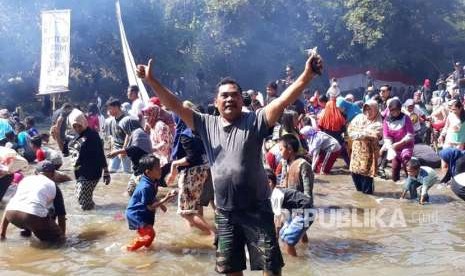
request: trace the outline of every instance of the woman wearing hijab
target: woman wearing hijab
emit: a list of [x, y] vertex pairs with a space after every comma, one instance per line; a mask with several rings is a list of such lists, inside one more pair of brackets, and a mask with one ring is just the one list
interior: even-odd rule
[[169, 125], [165, 121], [161, 119], [167, 116], [161, 114], [167, 113], [162, 108], [154, 104], [150, 104], [150, 105], [142, 110], [142, 113], [146, 122], [145, 130], [150, 134], [150, 140], [152, 144], [153, 148], [153, 152], [160, 160], [160, 166], [162, 167], [171, 161], [171, 150], [173, 142], [173, 132]]
[[377, 173], [377, 163], [379, 155], [379, 141], [382, 137], [382, 118], [378, 108], [378, 103], [374, 100], [368, 100], [363, 107], [363, 113], [356, 116], [351, 122], [348, 128], [348, 132], [349, 136], [352, 140], [352, 147], [350, 169], [353, 181], [357, 190], [366, 194], [373, 194], [374, 190], [373, 179]]
[[103, 178], [106, 185], [110, 184], [110, 175], [108, 171], [106, 159], [104, 154], [103, 145], [98, 133], [88, 127], [87, 119], [84, 113], [77, 109], [73, 109], [71, 113], [68, 116], [69, 123], [78, 134], [78, 136], [73, 142], [74, 147], [77, 155], [74, 167], [76, 182], [75, 194], [82, 210], [90, 210], [94, 208], [95, 204], [92, 198], [93, 196], [93, 192], [103, 172]]
[[177, 213], [187, 220], [190, 226], [197, 228], [208, 235], [214, 236], [216, 231], [207, 223], [203, 217], [201, 202], [201, 198], [202, 192], [210, 174], [209, 167], [206, 161], [205, 151], [201, 139], [193, 133], [191, 129], [183, 122], [179, 116], [175, 115], [173, 117], [176, 124], [173, 152], [173, 161], [171, 164], [171, 169], [168, 183], [173, 182], [177, 176], [179, 190], [178, 199], [178, 208]]
[[106, 157], [112, 158], [122, 153], [127, 155], [131, 159], [133, 166], [133, 174], [129, 180], [127, 190], [129, 195], [131, 196], [135, 189], [136, 185], [139, 181], [140, 176], [144, 173], [139, 167], [139, 161], [143, 156], [152, 152], [152, 146], [149, 135], [143, 130], [139, 122], [139, 119], [134, 117], [127, 116], [119, 121], [118, 125], [124, 132], [128, 138], [128, 142], [126, 147], [122, 149], [115, 150], [109, 153]]
[[407, 116], [401, 111], [402, 105], [398, 98], [392, 98], [387, 102], [389, 114], [388, 113], [383, 123], [383, 130], [384, 144], [381, 150], [381, 152], [387, 151], [387, 159], [392, 161], [392, 180], [397, 182], [400, 178], [400, 170], [403, 165], [405, 170], [407, 162], [411, 159], [413, 154], [414, 140], [415, 133], [414, 132], [413, 125], [409, 117]]
[[332, 136], [338, 141], [341, 146], [341, 155], [348, 167], [350, 161], [347, 150], [345, 146], [345, 142], [342, 134], [344, 133], [346, 126], [346, 120], [342, 112], [337, 106], [336, 99], [340, 95], [340, 91], [336, 82], [333, 82], [332, 86], [328, 89], [327, 94], [329, 96], [329, 100], [326, 104], [324, 109], [321, 113], [318, 123], [318, 127], [324, 132]]

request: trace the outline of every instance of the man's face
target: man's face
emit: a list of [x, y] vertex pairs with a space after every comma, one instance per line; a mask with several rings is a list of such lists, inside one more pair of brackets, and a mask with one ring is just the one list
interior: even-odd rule
[[390, 92], [387, 87], [384, 86], [380, 88], [380, 96], [384, 101], [388, 99], [390, 95]]
[[137, 92], [133, 91], [129, 89], [128, 88], [127, 95], [127, 96], [130, 101], [135, 101], [133, 100], [137, 99]]
[[408, 176], [415, 177], [419, 174], [418, 173], [419, 169], [418, 168], [410, 167], [412, 166], [407, 166], [407, 170]]
[[266, 87], [266, 92], [268, 96], [276, 96], [277, 92], [276, 94], [276, 90], [271, 87]]
[[286, 67], [286, 76], [291, 77], [293, 77], [294, 73], [292, 68], [288, 67]]
[[108, 106], [107, 109], [109, 115], [115, 117], [120, 113], [120, 108], [116, 106]]
[[218, 90], [218, 94], [216, 100], [216, 106], [221, 116], [228, 121], [233, 121], [240, 117], [242, 111], [243, 101], [242, 96], [238, 89], [238, 87], [234, 84], [225, 84], [220, 86]]

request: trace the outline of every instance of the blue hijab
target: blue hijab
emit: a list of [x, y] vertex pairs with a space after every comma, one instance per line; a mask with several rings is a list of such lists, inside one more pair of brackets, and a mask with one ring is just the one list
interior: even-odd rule
[[448, 165], [448, 169], [451, 174], [451, 176], [455, 176], [456, 172], [456, 164], [457, 160], [463, 156], [465, 156], [465, 151], [461, 151], [455, 148], [446, 148], [442, 150], [439, 153], [440, 158], [445, 161]]
[[338, 97], [336, 100], [336, 105], [343, 113], [346, 116], [347, 122], [350, 122], [354, 117], [362, 112], [360, 108], [357, 104], [351, 103], [347, 101], [342, 97]]

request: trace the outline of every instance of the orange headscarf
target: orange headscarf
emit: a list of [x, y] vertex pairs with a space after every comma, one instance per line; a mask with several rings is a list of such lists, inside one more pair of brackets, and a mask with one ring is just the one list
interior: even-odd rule
[[324, 109], [324, 113], [322, 117], [320, 119], [318, 124], [320, 129], [324, 130], [335, 131], [341, 131], [345, 125], [346, 121], [342, 113], [336, 105], [336, 98], [331, 98], [327, 103]]

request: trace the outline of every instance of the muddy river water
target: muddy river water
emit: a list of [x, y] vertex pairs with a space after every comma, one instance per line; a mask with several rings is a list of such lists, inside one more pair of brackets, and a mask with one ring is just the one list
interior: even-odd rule
[[[436, 185], [430, 190], [430, 204], [422, 206], [416, 202], [398, 199], [400, 195], [400, 186], [388, 181], [376, 180], [376, 196], [363, 195], [356, 192], [348, 174], [339, 168], [340, 175], [317, 176], [314, 188], [316, 221], [308, 231], [309, 243], [297, 245], [299, 257], [292, 258], [284, 254], [285, 264], [282, 275], [462, 275], [465, 270], [465, 202], [456, 198], [448, 188]], [[36, 240], [20, 237], [18, 229], [10, 224], [5, 242], [0, 242], [0, 275], [217, 275], [214, 270], [215, 255], [210, 240], [196, 231], [190, 230], [176, 212], [175, 204], [171, 203], [166, 213], [157, 213], [156, 229], [157, 235], [153, 247], [133, 253], [122, 252], [121, 247], [133, 238], [135, 233], [128, 230], [124, 212], [128, 199], [124, 194], [128, 176], [114, 173], [112, 182], [109, 186], [99, 183], [93, 197], [97, 205], [96, 210], [85, 212], [80, 210], [73, 196], [74, 187], [72, 182], [61, 184], [68, 213], [67, 242], [61, 246], [43, 245]], [[206, 212], [207, 219], [212, 223], [213, 213], [210, 208]], [[246, 271], [244, 275], [261, 275], [261, 273]], [[0, 206], [1, 215], [7, 200], [7, 196]]]

